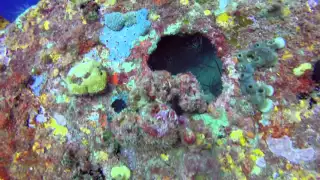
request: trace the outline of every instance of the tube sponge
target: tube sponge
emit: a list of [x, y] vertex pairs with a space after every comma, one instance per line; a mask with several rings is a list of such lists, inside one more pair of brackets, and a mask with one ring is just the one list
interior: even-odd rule
[[257, 106], [259, 110], [260, 111], [264, 113], [271, 111], [273, 107], [273, 101], [270, 99], [266, 97], [271, 96], [272, 96], [274, 92], [274, 90], [272, 86], [264, 84], [258, 84], [257, 86], [251, 95], [250, 99], [251, 103], [257, 105]]
[[265, 99], [264, 99], [262, 103], [260, 103], [258, 107], [261, 112], [264, 113], [271, 111], [273, 107], [273, 101], [271, 99], [267, 98]]

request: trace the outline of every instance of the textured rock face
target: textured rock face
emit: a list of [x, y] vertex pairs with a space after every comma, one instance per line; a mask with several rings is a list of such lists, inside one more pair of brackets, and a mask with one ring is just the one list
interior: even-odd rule
[[[26, 10], [11, 24], [0, 24], [0, 28], [5, 27], [0, 34], [0, 179], [141, 179], [289, 179], [316, 179], [320, 177], [319, 154], [320, 143], [319, 109], [318, 58], [319, 52], [319, 7], [316, 1], [303, 2], [286, 0], [279, 2], [246, 1], [166, 0], [137, 0], [133, 1], [99, 0], [41, 0], [37, 5]], [[164, 40], [173, 37], [173, 41]]]

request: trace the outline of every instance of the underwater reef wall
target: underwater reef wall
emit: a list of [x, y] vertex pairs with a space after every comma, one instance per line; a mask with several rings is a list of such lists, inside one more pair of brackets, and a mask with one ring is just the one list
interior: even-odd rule
[[213, 180], [228, 179], [232, 180], [271, 179], [315, 180], [320, 178], [320, 93], [319, 76], [320, 8], [317, 1], [300, 1], [218, 0], [214, 1], [200, 0], [40, 0], [38, 4], [23, 11], [10, 23], [0, 20], [0, 135], [0, 179], [88, 179], [109, 180], [113, 179], [130, 180], [140, 179], [185, 180]]

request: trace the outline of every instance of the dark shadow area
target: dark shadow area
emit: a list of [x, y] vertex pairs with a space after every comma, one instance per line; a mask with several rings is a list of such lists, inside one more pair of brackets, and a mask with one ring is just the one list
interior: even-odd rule
[[116, 113], [120, 113], [123, 109], [127, 108], [127, 106], [126, 102], [122, 99], [116, 99], [111, 105], [111, 106], [114, 110]]
[[211, 44], [210, 40], [198, 32], [194, 34], [180, 34], [162, 37], [157, 46], [157, 48], [150, 56], [148, 61], [148, 65], [152, 71], [159, 70], [166, 70], [174, 75], [179, 73], [190, 72], [195, 75], [201, 86], [202, 90], [203, 90], [207, 100], [211, 100], [216, 97], [220, 95], [222, 91], [222, 82], [221, 78], [222, 72], [222, 63], [220, 59], [216, 56], [216, 49], [214, 45], [215, 44]]
[[171, 108], [175, 111], [178, 116], [182, 115], [183, 114], [183, 110], [182, 109], [179, 105], [179, 96], [174, 96], [170, 103], [171, 103]]
[[317, 82], [315, 83], [320, 83], [320, 60], [319, 60], [315, 63], [313, 72], [312, 77], [313, 81]]

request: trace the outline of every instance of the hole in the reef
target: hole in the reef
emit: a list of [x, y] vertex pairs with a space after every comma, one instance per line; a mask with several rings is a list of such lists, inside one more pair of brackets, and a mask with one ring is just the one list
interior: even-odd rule
[[174, 96], [170, 103], [171, 103], [171, 108], [175, 111], [178, 116], [182, 115], [183, 114], [183, 110], [182, 109], [179, 105], [179, 96]]
[[200, 33], [193, 34], [181, 34], [166, 36], [162, 37], [158, 44], [156, 49], [150, 56], [148, 61], [148, 65], [152, 71], [159, 70], [166, 70], [174, 75], [181, 73], [190, 72], [195, 75], [200, 84], [203, 91], [207, 100], [211, 100], [217, 97], [221, 94], [222, 90], [222, 82], [221, 78], [222, 74], [222, 62], [216, 55], [216, 49], [214, 44], [211, 44], [211, 41], [206, 37]]
[[127, 105], [126, 102], [122, 99], [117, 99], [115, 100], [114, 100], [112, 104], [111, 105], [111, 106], [114, 110], [115, 112], [119, 113], [124, 109], [128, 106]]
[[247, 55], [247, 58], [254, 59], [255, 56], [254, 55], [250, 53], [250, 54]]
[[259, 93], [263, 93], [264, 91], [264, 90], [260, 88], [258, 91]]

